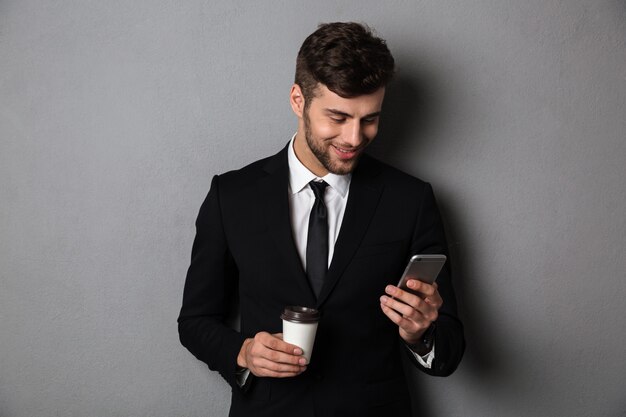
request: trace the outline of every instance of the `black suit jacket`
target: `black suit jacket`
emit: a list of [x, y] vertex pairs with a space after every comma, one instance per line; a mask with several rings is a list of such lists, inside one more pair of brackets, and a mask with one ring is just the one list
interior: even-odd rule
[[[221, 374], [232, 387], [231, 416], [349, 416], [410, 415], [410, 402], [400, 355], [407, 354], [418, 367], [428, 374], [446, 376], [455, 370], [464, 350], [463, 329], [457, 315], [456, 302], [447, 265], [438, 278], [439, 290], [444, 301], [437, 324], [435, 360], [431, 369], [423, 369], [401, 343], [397, 327], [381, 312], [379, 300], [387, 284], [396, 284], [410, 256], [419, 253], [448, 253], [442, 224], [430, 185], [365, 155], [353, 173], [346, 210], [325, 284], [317, 300], [309, 284], [294, 245], [289, 217], [287, 148], [275, 155], [256, 162], [242, 169], [214, 177], [209, 193], [200, 210], [196, 223], [197, 231], [186, 281], [179, 325], [180, 341], [200, 360]], [[282, 332], [281, 312], [286, 305], [315, 306], [321, 313], [312, 359], [306, 371], [297, 377], [282, 379], [252, 377], [248, 390], [241, 389], [236, 382], [236, 359], [243, 341], [261, 331]], [[228, 313], [238, 298], [240, 309], [240, 332], [226, 325]]]

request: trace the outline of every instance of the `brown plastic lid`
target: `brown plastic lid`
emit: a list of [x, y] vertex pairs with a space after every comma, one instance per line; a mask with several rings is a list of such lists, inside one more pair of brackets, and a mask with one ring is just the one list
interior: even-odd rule
[[320, 314], [318, 310], [312, 308], [299, 306], [287, 306], [281, 315], [281, 319], [286, 320], [291, 322], [304, 323], [310, 323], [319, 322]]

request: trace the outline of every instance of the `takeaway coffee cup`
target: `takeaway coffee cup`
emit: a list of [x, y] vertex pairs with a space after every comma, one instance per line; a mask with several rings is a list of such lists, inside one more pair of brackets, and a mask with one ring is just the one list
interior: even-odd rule
[[303, 355], [309, 364], [311, 358], [316, 332], [320, 316], [319, 311], [312, 308], [297, 306], [287, 306], [284, 310], [281, 316], [283, 323], [283, 340], [299, 347], [303, 350]]

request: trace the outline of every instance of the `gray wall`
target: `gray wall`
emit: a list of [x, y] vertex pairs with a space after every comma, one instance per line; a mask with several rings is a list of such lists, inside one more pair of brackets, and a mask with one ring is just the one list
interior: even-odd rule
[[298, 46], [319, 22], [339, 20], [367, 21], [387, 40], [398, 61], [398, 79], [389, 92], [383, 129], [373, 153], [434, 184], [448, 227], [469, 347], [458, 373], [442, 380], [412, 373], [419, 408], [427, 416], [626, 416], [626, 342], [625, 219], [626, 3], [622, 1], [356, 1], [348, 3], [329, 1], [224, 2], [208, 1], [1, 1], [0, 9], [0, 417], [65, 416], [217, 416], [226, 414], [230, 393], [225, 383], [179, 345], [175, 324], [194, 231], [193, 222], [213, 174], [238, 167], [280, 149], [297, 127], [287, 101]]

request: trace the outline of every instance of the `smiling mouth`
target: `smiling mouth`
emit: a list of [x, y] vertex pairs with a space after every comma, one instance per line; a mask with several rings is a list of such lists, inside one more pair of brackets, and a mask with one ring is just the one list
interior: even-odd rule
[[336, 145], [330, 145], [332, 146], [340, 152], [345, 153], [355, 153], [360, 152], [363, 147], [364, 146], [360, 146], [355, 148], [343, 148]]
[[335, 146], [336, 149], [340, 152], [345, 153], [349, 153], [357, 151], [355, 150], [348, 150], [341, 148]]
[[355, 157], [362, 149], [363, 147], [354, 148], [350, 149], [341, 148], [335, 145], [331, 145], [335, 150], [338, 156], [342, 159], [351, 159]]

